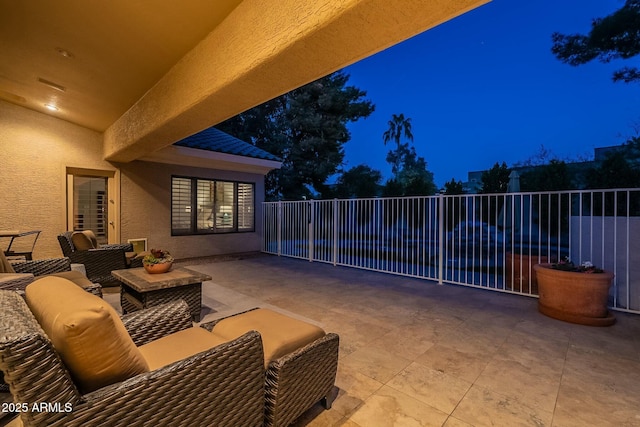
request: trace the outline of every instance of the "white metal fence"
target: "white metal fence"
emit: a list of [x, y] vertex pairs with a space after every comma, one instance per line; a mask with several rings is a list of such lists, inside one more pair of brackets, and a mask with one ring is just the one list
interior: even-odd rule
[[555, 261], [566, 256], [576, 263], [587, 261], [616, 273], [610, 296], [610, 307], [640, 314], [640, 189], [616, 189], [614, 190], [443, 196], [278, 202], [266, 202], [263, 211], [263, 252], [359, 268], [494, 290], [536, 296], [537, 286], [531, 266], [536, 263]]

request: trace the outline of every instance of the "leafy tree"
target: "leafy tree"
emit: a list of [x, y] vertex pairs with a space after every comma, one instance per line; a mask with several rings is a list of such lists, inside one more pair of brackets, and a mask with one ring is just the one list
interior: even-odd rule
[[415, 148], [406, 143], [399, 145], [397, 149], [389, 152], [387, 156], [387, 161], [396, 167], [396, 171], [392, 180], [386, 182], [384, 194], [388, 196], [406, 196], [429, 195], [435, 194], [437, 190], [433, 177], [433, 173], [427, 170], [427, 164], [424, 158], [417, 155]]
[[592, 189], [625, 188], [635, 188], [640, 187], [640, 168], [627, 160], [624, 150], [609, 153], [600, 164], [588, 171], [586, 176], [587, 188]]
[[546, 191], [569, 190], [574, 188], [571, 177], [565, 162], [557, 159], [553, 159], [547, 164], [537, 166], [526, 171], [521, 174], [520, 179], [521, 187], [522, 191], [536, 191], [534, 192]]
[[344, 158], [343, 145], [351, 138], [346, 124], [368, 116], [375, 110], [373, 104], [364, 98], [367, 93], [353, 86], [347, 86], [349, 76], [342, 72], [336, 72], [249, 110], [220, 124], [218, 128], [228, 133], [253, 144], [280, 157], [283, 163], [282, 168], [271, 172], [267, 176], [265, 182], [267, 200], [298, 199], [328, 192], [325, 180], [337, 171]]
[[392, 178], [385, 182], [384, 186], [382, 190], [382, 197], [399, 197], [404, 195], [404, 190], [402, 185], [396, 179]]
[[385, 145], [391, 141], [396, 143], [396, 154], [390, 161], [390, 156], [393, 151], [390, 151], [386, 160], [392, 164], [392, 173], [397, 177], [401, 167], [401, 161], [402, 161], [400, 152], [402, 147], [401, 141], [403, 134], [406, 139], [412, 142], [413, 140], [413, 136], [411, 126], [411, 118], [405, 118], [403, 113], [399, 114], [400, 115], [393, 114], [391, 120], [387, 122], [389, 127], [383, 134], [383, 140]]
[[637, 164], [640, 160], [640, 136], [635, 136], [628, 139], [623, 146], [622, 150], [623, 150], [626, 159], [633, 164]]
[[422, 157], [417, 157], [414, 165], [411, 165], [402, 169], [399, 178], [404, 187], [404, 196], [413, 196], [432, 195], [437, 192], [437, 187], [434, 182], [433, 173], [427, 170], [427, 166], [426, 163]]
[[465, 194], [462, 181], [456, 181], [453, 177], [451, 180], [445, 183], [444, 188], [444, 194], [447, 195], [460, 195]]
[[[628, 155], [637, 149], [632, 144], [610, 154], [598, 165], [586, 172], [587, 189], [636, 188], [640, 187], [640, 163], [628, 160]], [[600, 194], [596, 193], [591, 197], [584, 199], [586, 206], [593, 204], [592, 212], [596, 215], [611, 215], [615, 214], [624, 216], [629, 214], [636, 216], [640, 215], [640, 197], [637, 192], [628, 193], [624, 191], [604, 191]], [[617, 212], [614, 212], [613, 206], [617, 206]]]
[[[510, 171], [505, 162], [501, 164], [496, 162], [492, 168], [483, 172], [481, 178], [482, 186], [480, 190], [481, 194], [506, 193], [508, 188]], [[481, 207], [480, 211], [477, 215], [479, 220], [491, 225], [496, 225], [498, 214], [501, 210], [504, 204], [504, 198], [495, 196], [486, 196], [481, 198]]]
[[500, 165], [497, 161], [492, 168], [482, 173], [481, 179], [482, 185], [480, 193], [484, 194], [495, 193], [505, 193], [508, 189], [510, 170], [504, 161]]
[[[396, 144], [396, 148], [388, 152], [386, 159], [392, 166], [393, 179], [387, 181], [383, 192], [384, 196], [403, 196], [426, 195], [434, 194], [437, 189], [433, 180], [433, 174], [427, 170], [427, 164], [424, 158], [417, 155], [415, 148], [411, 143], [413, 139], [411, 120], [402, 114], [393, 114], [392, 119], [387, 122], [389, 127], [383, 134], [383, 140], [385, 145], [393, 140]], [[401, 143], [403, 136], [411, 142]]]
[[[562, 62], [575, 66], [587, 63], [595, 59], [606, 64], [615, 59], [629, 59], [640, 53], [640, 0], [626, 0], [625, 5], [615, 12], [603, 18], [597, 18], [592, 21], [590, 32], [586, 35], [578, 34], [564, 35], [556, 32], [552, 34], [553, 45], [551, 51]], [[636, 67], [625, 67], [613, 73], [613, 81], [634, 82], [640, 82], [640, 70]]]
[[[282, 96], [266, 102], [227, 120], [215, 126], [219, 129], [242, 140], [253, 144], [279, 157], [284, 161], [283, 151], [291, 142], [287, 140], [286, 134], [279, 129], [284, 121], [283, 114], [287, 106], [286, 96]], [[265, 191], [267, 200], [277, 200], [276, 195], [281, 193], [281, 182], [283, 174], [279, 171], [271, 171], [265, 177]], [[283, 163], [281, 170], [286, 167]]]
[[[466, 205], [467, 199], [463, 197], [453, 197], [449, 198], [445, 198], [444, 200], [446, 216], [446, 221], [445, 226], [447, 231], [451, 231], [460, 222], [464, 221], [466, 218]], [[463, 195], [465, 192], [461, 181], [457, 181], [453, 178], [444, 184], [444, 194], [450, 196]]]
[[[557, 159], [552, 159], [546, 164], [541, 164], [523, 172], [520, 177], [521, 191], [546, 192], [574, 189], [571, 175], [565, 162]], [[569, 196], [555, 193], [530, 195], [531, 211], [532, 219], [546, 232], [554, 234], [560, 229], [567, 230], [569, 218]], [[557, 223], [560, 218], [560, 224]]]
[[365, 198], [374, 197], [379, 194], [382, 177], [381, 172], [366, 165], [358, 165], [344, 172], [338, 179], [336, 187], [336, 196], [342, 198]]

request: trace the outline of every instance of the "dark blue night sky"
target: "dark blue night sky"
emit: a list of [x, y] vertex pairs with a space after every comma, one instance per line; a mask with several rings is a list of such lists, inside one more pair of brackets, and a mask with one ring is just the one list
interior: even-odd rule
[[564, 160], [591, 156], [595, 147], [618, 145], [635, 133], [632, 125], [640, 125], [640, 84], [612, 83], [612, 71], [625, 65], [638, 66], [638, 58], [604, 64], [597, 62], [575, 67], [561, 63], [550, 53], [551, 35], [555, 30], [562, 33], [588, 32], [592, 18], [605, 16], [623, 6], [624, 0], [546, 0], [525, 2], [518, 0], [495, 0], [490, 3], [345, 69], [351, 77], [349, 83], [367, 91], [367, 96], [376, 106], [376, 110], [369, 118], [350, 125], [352, 139], [345, 147], [347, 168], [364, 163], [383, 172], [385, 178], [391, 177], [390, 167], [384, 160], [389, 147], [383, 145], [382, 136], [393, 113], [402, 113], [412, 119], [414, 142], [418, 154], [425, 158], [439, 187], [452, 178], [466, 182], [467, 171], [488, 169], [497, 161], [511, 165], [535, 155], [542, 145]]

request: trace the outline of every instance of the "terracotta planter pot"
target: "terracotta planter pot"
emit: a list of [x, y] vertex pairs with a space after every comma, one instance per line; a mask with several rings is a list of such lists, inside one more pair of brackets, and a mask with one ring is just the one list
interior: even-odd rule
[[143, 264], [144, 267], [146, 271], [150, 274], [159, 274], [168, 272], [171, 268], [172, 266], [172, 262], [166, 262], [168, 263], [154, 264]]
[[534, 266], [538, 283], [539, 293], [538, 309], [542, 313], [550, 317], [573, 323], [595, 326], [608, 326], [615, 323], [615, 317], [608, 311], [607, 304], [609, 291], [614, 275], [610, 272], [596, 273], [592, 274], [557, 270], [551, 268], [550, 264], [540, 264]]
[[547, 256], [530, 255], [506, 252], [506, 283], [507, 289], [525, 293], [538, 294], [538, 287], [536, 274], [533, 266], [540, 263], [546, 263], [549, 261]]

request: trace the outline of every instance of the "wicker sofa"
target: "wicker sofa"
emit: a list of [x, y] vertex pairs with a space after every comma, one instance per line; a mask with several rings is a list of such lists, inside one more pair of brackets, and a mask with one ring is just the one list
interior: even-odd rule
[[[21, 261], [8, 261], [2, 252], [0, 252], [0, 289], [18, 290], [20, 291], [24, 290], [26, 286], [38, 278], [48, 275], [53, 275], [66, 278], [73, 281], [85, 290], [102, 298], [102, 286], [98, 283], [94, 283], [90, 281], [81, 273], [72, 271], [70, 259], [66, 257]], [[9, 276], [4, 279], [3, 276]]]
[[[87, 391], [85, 382], [68, 366], [74, 366], [54, 346], [53, 341], [43, 329], [49, 322], [37, 319], [29, 304], [15, 291], [0, 290], [0, 367], [9, 386], [15, 402], [29, 404], [19, 415], [24, 426], [77, 426], [98, 425], [121, 426], [262, 426], [264, 421], [264, 359], [260, 334], [254, 331], [155, 369], [133, 375], [125, 379]], [[122, 324], [135, 346], [152, 345], [185, 333], [200, 332], [212, 335], [201, 328], [193, 327], [187, 304], [180, 301], [137, 312], [122, 318]], [[43, 411], [33, 409], [34, 402], [46, 402], [55, 405]], [[27, 302], [31, 288], [35, 285], [27, 287]], [[49, 282], [63, 279], [47, 278]], [[184, 349], [174, 344], [171, 348]], [[46, 301], [43, 306], [47, 307], [51, 304]]]

